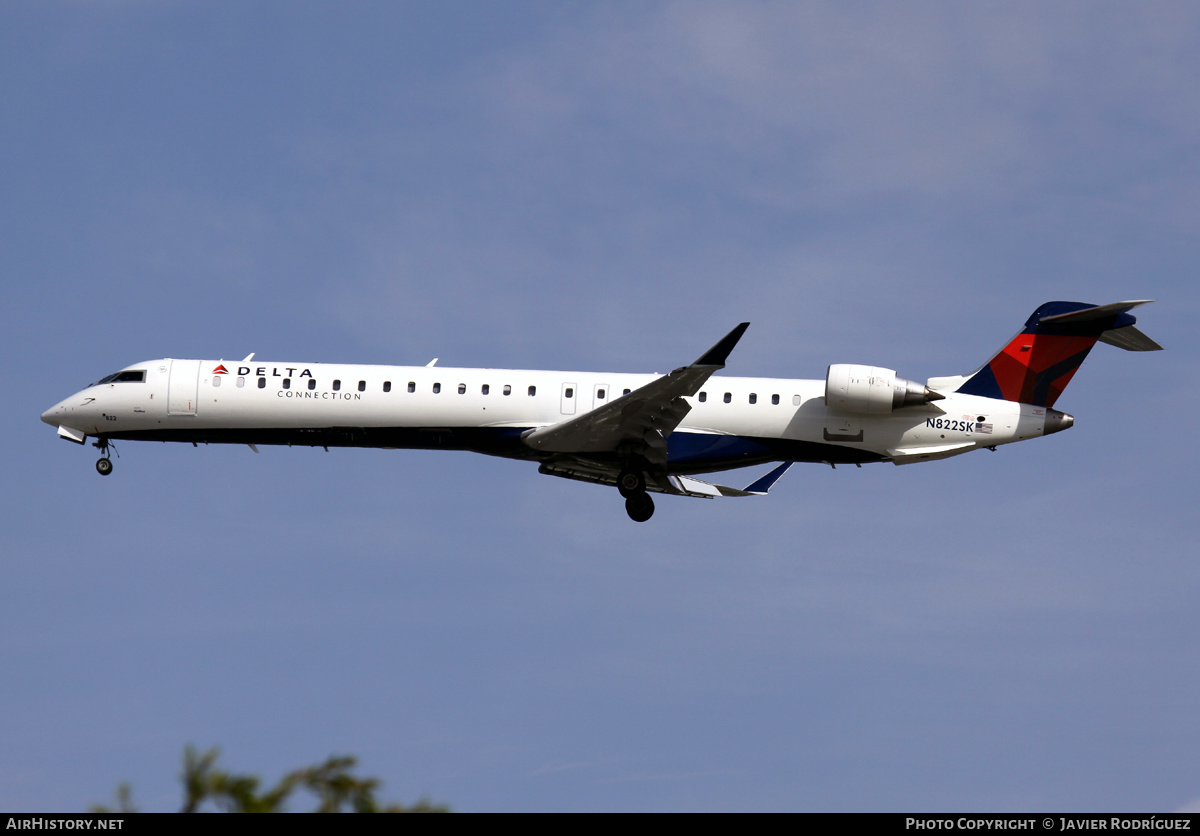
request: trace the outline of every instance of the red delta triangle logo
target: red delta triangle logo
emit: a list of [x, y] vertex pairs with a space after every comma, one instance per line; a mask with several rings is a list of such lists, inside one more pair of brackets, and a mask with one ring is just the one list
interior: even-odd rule
[[213, 369], [212, 374], [230, 374], [226, 368], [223, 364], [219, 364], [218, 366]]

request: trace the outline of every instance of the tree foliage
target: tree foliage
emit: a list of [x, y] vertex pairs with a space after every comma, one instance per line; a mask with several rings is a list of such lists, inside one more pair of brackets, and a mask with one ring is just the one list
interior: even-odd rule
[[[301, 789], [316, 799], [318, 805], [310, 812], [407, 813], [441, 813], [450, 811], [448, 806], [435, 803], [424, 797], [411, 806], [395, 803], [382, 805], [376, 797], [379, 779], [355, 777], [351, 772], [357, 762], [353, 756], [332, 756], [324, 763], [291, 771], [272, 787], [260, 791], [262, 781], [258, 776], [232, 773], [216, 766], [220, 750], [214, 747], [202, 753], [189, 745], [185, 750], [183, 771], [181, 775], [185, 798], [181, 812], [190, 813], [213, 809], [223, 812], [286, 812], [294, 794]], [[116, 791], [117, 812], [136, 813], [129, 784], [121, 784]], [[114, 812], [109, 808], [97, 806], [92, 812]]]

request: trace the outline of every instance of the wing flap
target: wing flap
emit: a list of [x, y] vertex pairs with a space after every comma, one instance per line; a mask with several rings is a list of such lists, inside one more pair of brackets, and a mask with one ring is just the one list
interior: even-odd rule
[[[700, 498], [764, 496], [792, 463], [787, 461], [744, 489], [740, 489], [708, 482], [689, 476], [662, 474], [651, 474], [645, 483], [647, 492]], [[580, 481], [616, 486], [619, 471], [609, 465], [584, 459], [572, 459], [546, 462], [539, 466], [539, 473]]]
[[[616, 487], [619, 471], [608, 465], [583, 459], [566, 459], [544, 462], [539, 467], [539, 473], [575, 480]], [[647, 480], [645, 486], [647, 492], [706, 498], [711, 498], [722, 495], [717, 487], [688, 477], [664, 475], [652, 475]]]
[[977, 447], [976, 442], [964, 442], [960, 443], [932, 446], [904, 448], [892, 448], [887, 451], [894, 464], [907, 464], [935, 459], [940, 459], [966, 452]]

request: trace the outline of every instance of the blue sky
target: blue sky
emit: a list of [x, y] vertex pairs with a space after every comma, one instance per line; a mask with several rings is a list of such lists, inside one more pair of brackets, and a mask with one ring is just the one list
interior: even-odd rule
[[[182, 747], [220, 745], [226, 767], [273, 777], [336, 753], [354, 753], [392, 800], [428, 795], [464, 810], [1175, 810], [1200, 800], [1196, 456], [1192, 448], [1200, 213], [1200, 12], [1188, 4], [260, 3], [28, 2], [0, 8], [0, 342], [10, 372], [0, 614], [0, 809], [77, 810], [107, 799], [123, 779], [146, 809], [175, 808]], [[543, 477], [524, 464], [456, 453], [123, 445], [112, 477], [96, 476], [93, 452], [57, 440], [38, 413], [100, 375], [151, 357], [258, 357], [299, 361], [664, 371], [695, 358], [740, 320], [754, 323], [730, 360], [729, 374], [819, 378], [830, 363], [882, 364], [912, 379], [973, 370], [1045, 300], [1160, 299], [1139, 312], [1141, 326], [1168, 350], [1140, 356], [1099, 345], [1057, 406], [1077, 416], [1070, 433], [922, 467], [794, 468], [765, 500], [662, 500], [651, 523], [631, 524], [615, 491]]]

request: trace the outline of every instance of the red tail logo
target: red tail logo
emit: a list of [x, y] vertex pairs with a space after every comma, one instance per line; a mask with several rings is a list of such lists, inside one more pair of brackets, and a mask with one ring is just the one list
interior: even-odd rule
[[230, 374], [226, 368], [223, 364], [219, 364], [218, 366], [213, 369], [212, 374]]

